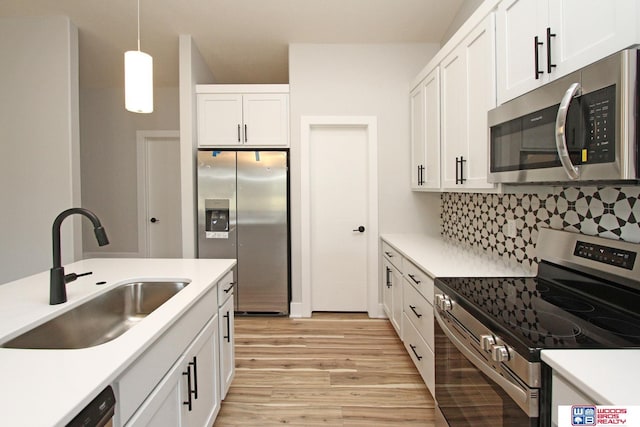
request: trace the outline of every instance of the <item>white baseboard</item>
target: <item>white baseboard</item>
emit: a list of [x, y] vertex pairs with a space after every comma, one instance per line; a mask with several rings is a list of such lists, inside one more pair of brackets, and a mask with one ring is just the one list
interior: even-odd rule
[[304, 315], [303, 310], [303, 304], [301, 303], [296, 303], [292, 302], [291, 304], [290, 302], [290, 316], [288, 317], [295, 318], [307, 318], [312, 317], [309, 315]]
[[379, 303], [377, 306], [377, 312], [371, 313], [370, 311], [368, 314], [370, 318], [377, 318], [384, 319], [388, 318], [385, 313], [383, 304]]

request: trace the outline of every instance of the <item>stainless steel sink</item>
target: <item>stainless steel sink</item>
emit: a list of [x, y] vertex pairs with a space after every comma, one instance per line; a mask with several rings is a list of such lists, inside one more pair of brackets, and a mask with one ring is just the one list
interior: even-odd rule
[[145, 281], [128, 283], [116, 287], [48, 321], [1, 345], [6, 348], [41, 349], [75, 349], [95, 346], [113, 340], [127, 331], [177, 293], [188, 285], [188, 282]]

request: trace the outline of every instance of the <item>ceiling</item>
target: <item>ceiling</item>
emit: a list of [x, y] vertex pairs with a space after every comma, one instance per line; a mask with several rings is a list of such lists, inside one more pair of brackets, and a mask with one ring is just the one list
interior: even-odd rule
[[[440, 43], [465, 0], [140, 0], [141, 16], [141, 49], [153, 56], [155, 86], [178, 86], [178, 35], [190, 34], [219, 83], [288, 83], [288, 43]], [[123, 86], [123, 52], [137, 49], [137, 0], [1, 0], [0, 16], [67, 15], [79, 30], [80, 84], [83, 88]]]

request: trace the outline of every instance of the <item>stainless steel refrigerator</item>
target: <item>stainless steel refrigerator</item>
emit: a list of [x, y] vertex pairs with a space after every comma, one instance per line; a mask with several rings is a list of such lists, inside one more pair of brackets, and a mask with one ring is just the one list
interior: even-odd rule
[[235, 295], [236, 313], [285, 315], [289, 313], [290, 289], [289, 261], [290, 257], [288, 155], [287, 151], [233, 151], [200, 149], [197, 156], [198, 192], [198, 258], [237, 258], [237, 265], [234, 273], [237, 286]]

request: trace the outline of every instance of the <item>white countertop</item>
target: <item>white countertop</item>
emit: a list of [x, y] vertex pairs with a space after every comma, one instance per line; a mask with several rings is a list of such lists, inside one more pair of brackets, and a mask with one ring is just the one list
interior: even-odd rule
[[480, 277], [533, 276], [536, 272], [522, 266], [518, 266], [508, 262], [496, 259], [480, 249], [474, 249], [450, 242], [438, 237], [416, 234], [382, 234], [381, 238], [432, 277]]
[[[0, 424], [15, 426], [64, 426], [105, 387], [110, 384], [153, 342], [161, 335], [234, 266], [236, 260], [210, 259], [89, 259], [64, 266], [66, 273], [81, 273], [89, 271], [94, 273], [67, 284], [67, 303], [49, 306], [49, 271], [0, 286], [0, 342], [5, 342], [38, 324], [74, 307], [96, 295], [125, 282], [152, 279], [189, 280], [190, 284], [123, 335], [107, 343], [86, 349], [66, 350], [32, 350], [0, 348]], [[107, 281], [105, 285], [95, 285], [100, 281]], [[218, 308], [212, 306], [212, 313]]]
[[[640, 394], [637, 389], [640, 379], [640, 372], [637, 368], [640, 358], [640, 349], [621, 349], [615, 350], [598, 349], [594, 350], [542, 350], [541, 359], [586, 395], [594, 399], [595, 403], [601, 405], [640, 405]], [[578, 404], [584, 402], [574, 402]]]

